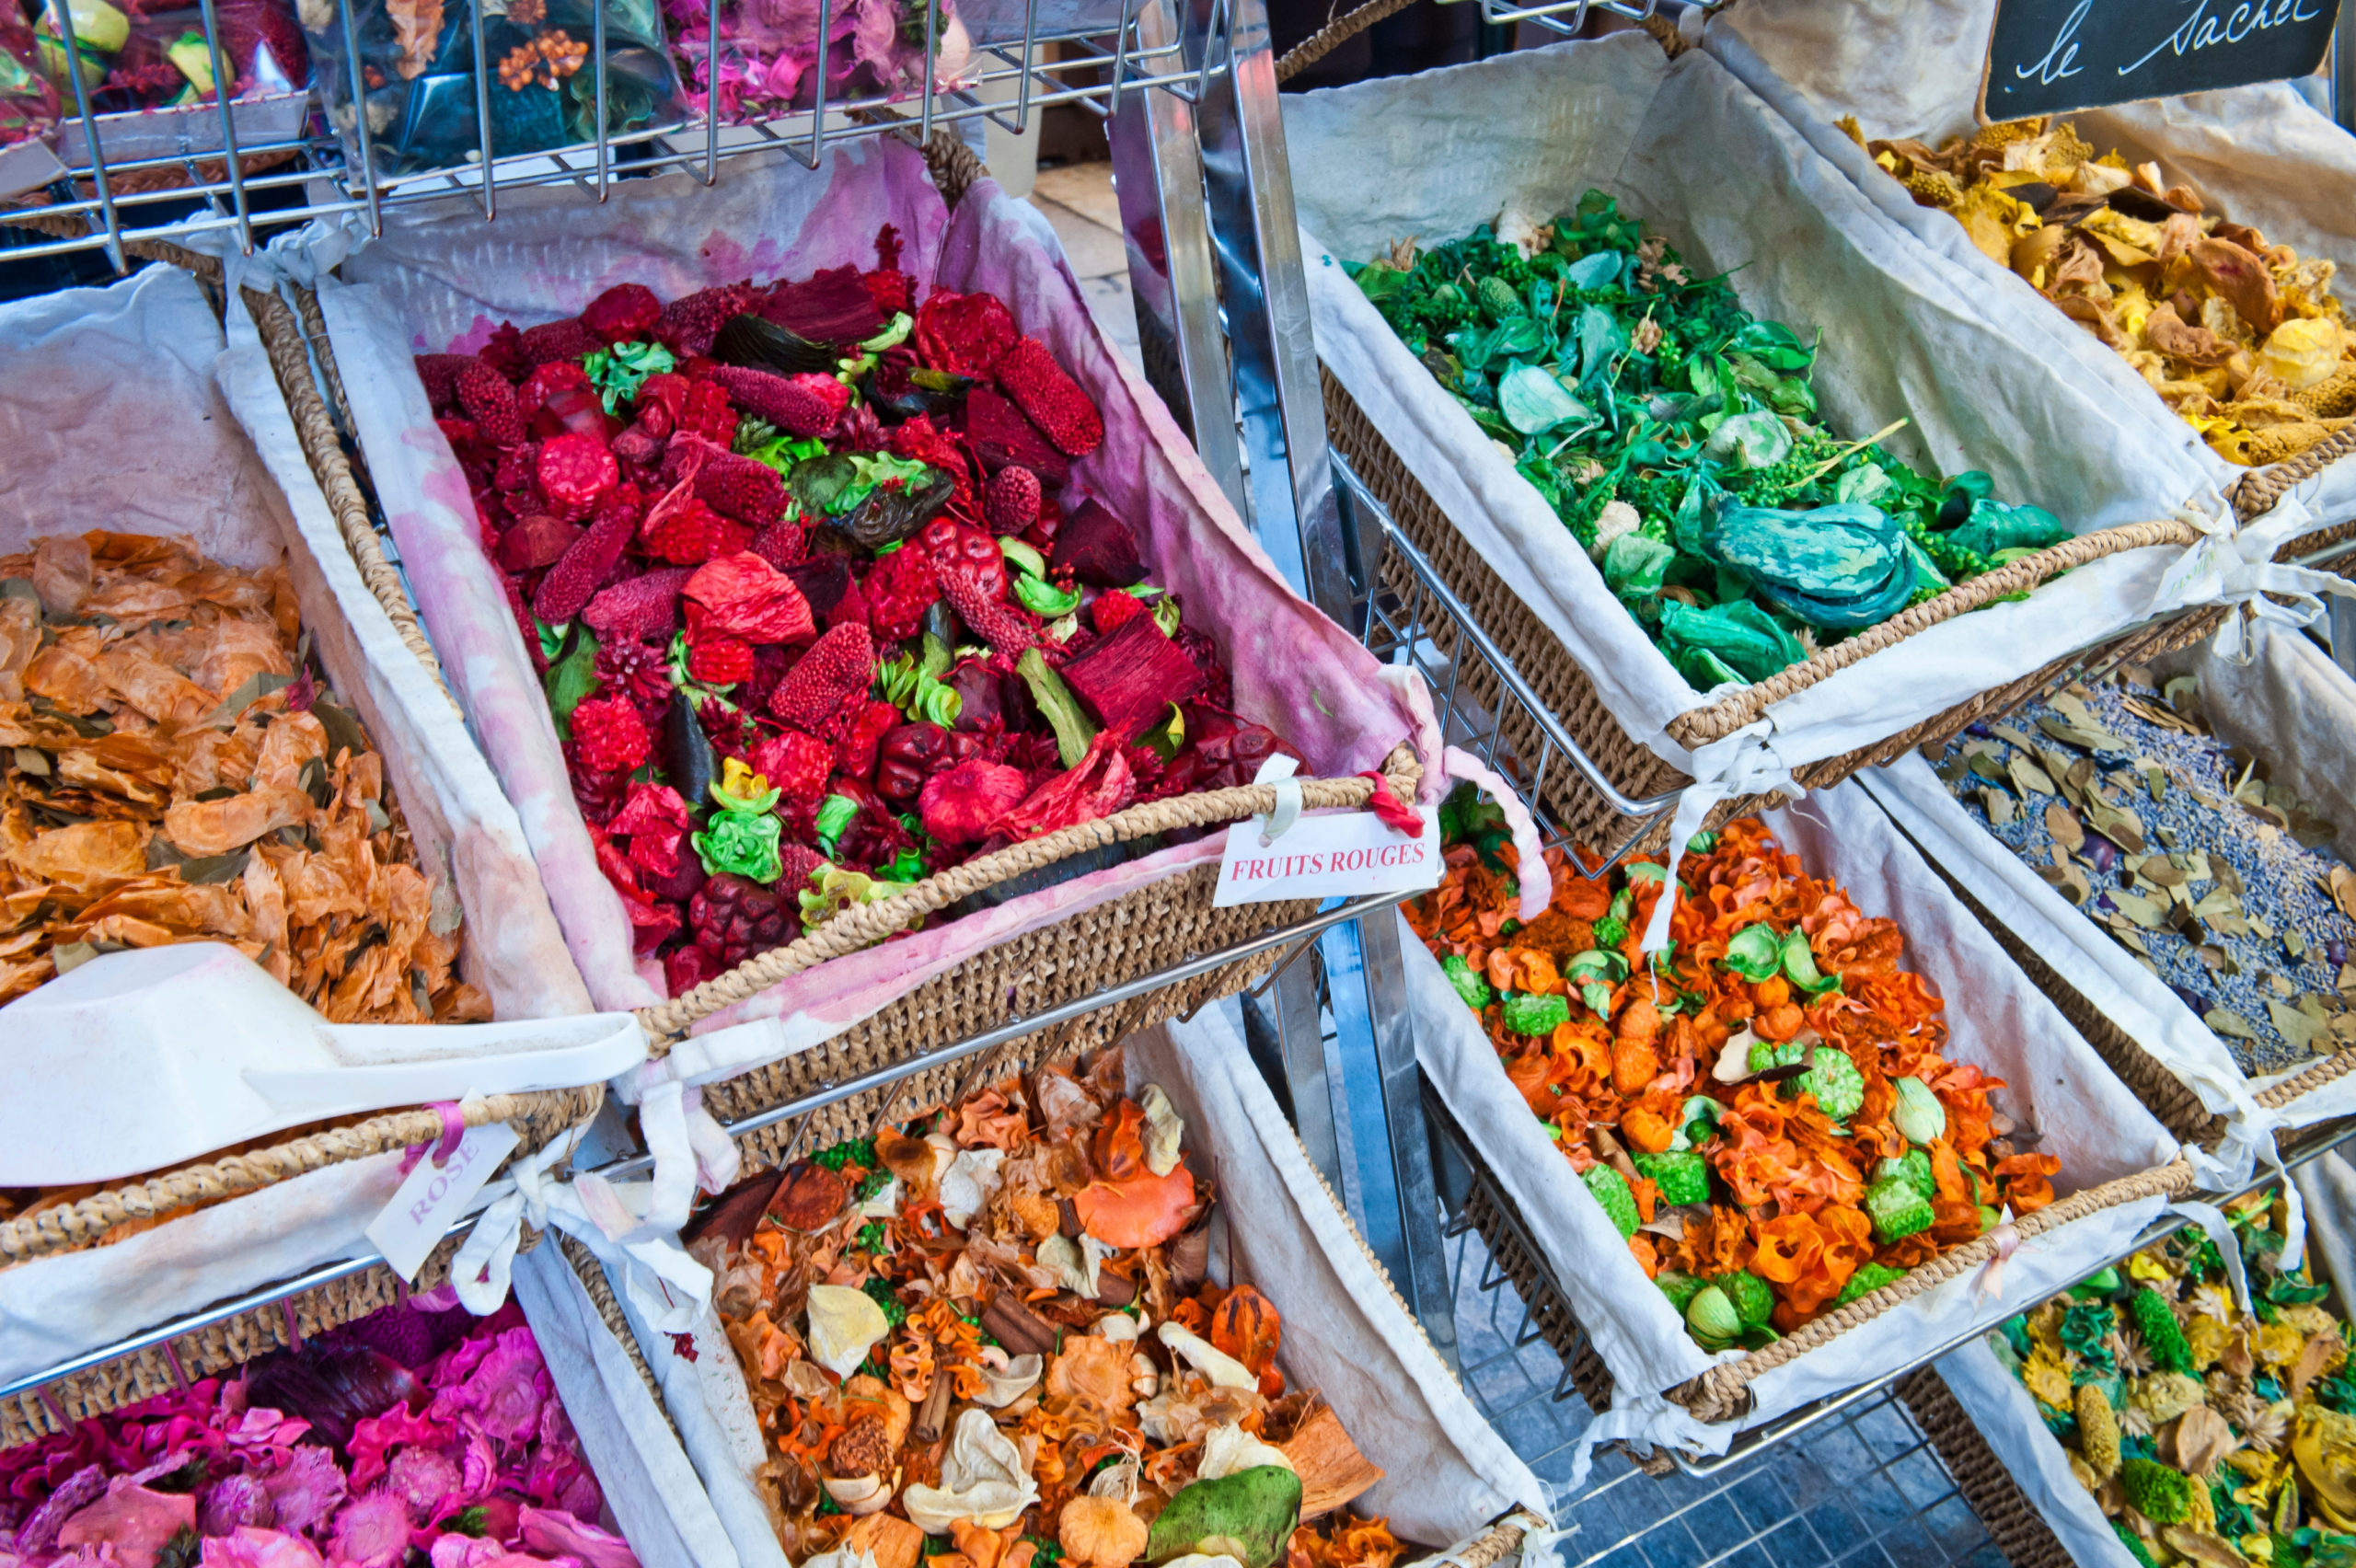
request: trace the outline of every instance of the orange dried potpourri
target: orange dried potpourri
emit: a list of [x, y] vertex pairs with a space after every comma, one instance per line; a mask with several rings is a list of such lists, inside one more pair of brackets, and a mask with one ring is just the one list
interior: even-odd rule
[[1277, 1364], [1284, 1327], [1276, 1307], [1248, 1283], [1224, 1288], [1208, 1282], [1210, 1190], [1182, 1161], [1183, 1122], [1158, 1087], [1126, 1094], [1118, 1049], [1001, 1081], [903, 1128], [888, 1127], [722, 1194], [690, 1225], [688, 1251], [715, 1271], [717, 1304], [769, 1451], [758, 1476], [782, 1546], [807, 1568], [854, 1568], [871, 1551], [875, 1568], [1083, 1568], [1221, 1552], [1249, 1568], [1390, 1568], [1400, 1549], [1382, 1520], [1353, 1516], [1345, 1506], [1381, 1477], [1315, 1392], [1289, 1389]]
[[1519, 923], [1515, 850], [1494, 810], [1461, 790], [1444, 811], [1447, 870], [1438, 889], [1407, 905], [1408, 918], [1483, 1023], [1512, 1082], [1704, 1348], [1753, 1347], [1895, 1280], [1908, 1268], [2053, 1199], [2054, 1158], [2017, 1151], [1988, 1096], [2004, 1083], [1946, 1055], [1945, 1004], [1922, 976], [1899, 967], [1905, 938], [1894, 922], [1860, 912], [1837, 884], [1812, 876], [1752, 817], [1696, 838], [1680, 870], [1688, 890], [1669, 920], [1670, 948], [1648, 972], [1639, 944], [1668, 873], [1658, 861], [1639, 857], [1590, 882], [1550, 849], [1556, 898], [1534, 923]]
[[450, 891], [423, 873], [361, 725], [303, 658], [295, 596], [282, 565], [249, 572], [202, 559], [185, 539], [98, 532], [41, 539], [29, 551], [0, 558], [0, 1003], [101, 952], [197, 940], [235, 945], [332, 1020], [407, 1023], [488, 1018], [487, 998], [456, 977], [460, 917]]

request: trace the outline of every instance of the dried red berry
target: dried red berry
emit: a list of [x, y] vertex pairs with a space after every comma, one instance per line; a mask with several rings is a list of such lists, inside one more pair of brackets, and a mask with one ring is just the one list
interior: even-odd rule
[[983, 509], [985, 522], [993, 535], [1020, 536], [1037, 521], [1043, 491], [1038, 477], [1023, 467], [1010, 465], [992, 476], [986, 490]]
[[483, 363], [477, 356], [453, 353], [415, 355], [414, 362], [431, 406], [437, 410], [453, 407], [456, 402], [456, 384], [462, 372]]
[[722, 365], [713, 372], [710, 379], [726, 392], [744, 411], [797, 437], [822, 436], [834, 430], [849, 400], [850, 389], [836, 377], [813, 372], [786, 376], [750, 367]]
[[567, 433], [544, 443], [537, 461], [537, 476], [541, 492], [556, 513], [569, 519], [586, 518], [619, 479], [619, 468], [613, 455], [603, 444], [585, 435]]
[[1099, 635], [1109, 634], [1137, 617], [1149, 613], [1145, 603], [1126, 592], [1107, 591], [1099, 594], [1091, 605], [1091, 621]]
[[649, 556], [682, 566], [698, 567], [718, 557], [745, 550], [752, 532], [743, 525], [723, 518], [702, 502], [689, 497], [656, 516], [650, 516], [649, 525], [641, 530], [641, 542]]
[[620, 695], [588, 698], [575, 708], [570, 721], [576, 754], [584, 767], [601, 774], [626, 772], [645, 763], [653, 754], [652, 739], [637, 709]]
[[800, 564], [807, 558], [807, 531], [801, 523], [781, 519], [762, 528], [751, 540], [749, 548], [780, 570]]
[[976, 378], [989, 375], [999, 357], [1018, 340], [1021, 333], [1004, 303], [987, 294], [963, 294], [936, 291], [916, 311], [912, 340], [920, 362], [931, 368]]
[[576, 361], [606, 345], [588, 327], [575, 317], [525, 329], [522, 333], [518, 349], [522, 362], [527, 368], [560, 361]]
[[992, 368], [1000, 387], [1058, 450], [1072, 457], [1085, 456], [1102, 444], [1104, 430], [1101, 414], [1086, 394], [1039, 340], [1025, 337], [1008, 349]]
[[590, 390], [593, 386], [586, 374], [579, 364], [567, 361], [556, 361], [538, 365], [527, 375], [517, 392], [518, 406], [527, 412], [538, 409], [555, 391], [565, 389]]
[[[695, 495], [721, 513], [757, 528], [778, 520], [785, 512], [787, 497], [780, 475], [762, 463], [722, 450], [708, 443], [697, 443], [702, 449], [702, 466], [696, 479]], [[676, 455], [689, 436], [675, 436], [670, 454]]]
[[514, 444], [525, 440], [525, 421], [517, 402], [514, 388], [491, 366], [479, 363], [463, 369], [455, 379], [455, 394], [459, 403], [485, 438], [502, 447]]
[[687, 665], [689, 675], [701, 685], [728, 687], [746, 679], [754, 673], [754, 651], [751, 644], [744, 640], [696, 626], [699, 607], [689, 602]]
[[652, 329], [653, 337], [678, 354], [708, 355], [720, 327], [734, 316], [752, 310], [760, 293], [743, 282], [703, 290], [669, 303]]
[[913, 541], [876, 562], [860, 586], [870, 625], [880, 643], [896, 643], [917, 633], [926, 611], [941, 597], [939, 582], [928, 557], [918, 544]]
[[891, 702], [871, 700], [863, 705], [845, 733], [835, 756], [835, 772], [861, 781], [870, 778], [875, 769], [877, 748], [884, 735], [901, 725], [901, 713]]
[[711, 380], [700, 380], [690, 385], [684, 405], [676, 417], [676, 430], [695, 433], [724, 449], [732, 447], [741, 421], [725, 389]]
[[754, 747], [747, 765], [781, 792], [782, 802], [813, 809], [823, 801], [836, 754], [834, 748], [803, 731], [791, 729], [765, 738]]
[[582, 311], [581, 323], [607, 343], [643, 340], [663, 316], [663, 306], [651, 290], [639, 283], [621, 283], [600, 294]]
[[534, 595], [533, 610], [541, 621], [550, 625], [564, 623], [583, 609], [618, 564], [638, 522], [635, 509], [623, 504], [601, 507], [593, 524], [543, 577]]
[[830, 628], [789, 671], [769, 696], [769, 710], [785, 722], [821, 736], [837, 733], [850, 715], [851, 705], [865, 695], [874, 677], [876, 660], [872, 633], [863, 623], [846, 623]]

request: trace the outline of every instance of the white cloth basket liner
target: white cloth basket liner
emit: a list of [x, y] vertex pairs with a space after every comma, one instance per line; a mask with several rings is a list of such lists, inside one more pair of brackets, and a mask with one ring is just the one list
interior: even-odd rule
[[[1543, 499], [1412, 355], [1337, 264], [1368, 260], [1397, 239], [1452, 240], [1512, 207], [1542, 223], [1598, 189], [1669, 239], [1697, 275], [1728, 270], [1748, 309], [1823, 340], [1814, 382], [1829, 428], [1859, 438], [1904, 415], [1913, 421], [1890, 447], [1946, 472], [1986, 468], [2005, 499], [2040, 503], [2078, 531], [2168, 516], [2196, 498], [2218, 511], [2211, 477], [2183, 439], [2137, 411], [2117, 414], [2115, 389], [2049, 369], [2050, 358], [2021, 351], [2028, 315], [1926, 250], [1716, 60], [1697, 50], [1669, 63], [1648, 36], [1633, 32], [1287, 98], [1287, 123], [1320, 356], [1449, 519], [1567, 650], [1625, 732], [1687, 772], [1695, 760], [1664, 732], [1671, 718], [1705, 703], [1651, 644]], [[1914, 635], [1769, 708], [1773, 756], [1792, 767], [1872, 744], [2126, 627], [2150, 611], [2176, 548], [2156, 547], [2109, 557], [2045, 584], [2025, 602], [1994, 605]], [[1468, 101], [1512, 103], [1512, 114], [1465, 115]]]
[[[1476, 1411], [1375, 1268], [1316, 1174], [1243, 1046], [1232, 1001], [1207, 1009], [1195, 1020], [1140, 1032], [1124, 1043], [1130, 1089], [1160, 1083], [1185, 1122], [1187, 1161], [1207, 1176], [1215, 1165], [1223, 1225], [1213, 1228], [1212, 1274], [1225, 1280], [1228, 1266], [1268, 1297], [1283, 1318], [1279, 1362], [1292, 1388], [1317, 1389], [1333, 1405], [1355, 1442], [1388, 1476], [1352, 1505], [1358, 1512], [1385, 1516], [1401, 1539], [1440, 1544], [1466, 1539], [1517, 1505], [1550, 1516], [1549, 1492]], [[747, 1567], [780, 1568], [785, 1562], [749, 1476], [766, 1456], [740, 1366], [716, 1316], [708, 1309], [695, 1331], [692, 1364], [633, 1312], [630, 1318], [695, 1460]]]
[[[1970, 278], [1970, 294], [2015, 319], [2043, 316], [2037, 335], [2021, 337], [2014, 352], [2050, 355], [2059, 374], [2112, 407], [2119, 422], [2145, 422], [2224, 490], [2250, 471], [2212, 453], [2120, 357], [2038, 296], [2027, 282], [1983, 255], [1947, 213], [1920, 205], [1834, 123], [1853, 112], [1867, 139], [1913, 137], [1933, 144], [1976, 129], [1974, 108], [1994, 10], [1993, 0], [1867, 0], [1831, 8], [1803, 0], [1749, 0], [1711, 18], [1703, 45], [1774, 107], [1810, 144], [1850, 177], [1880, 211]], [[2344, 281], [2356, 261], [2356, 214], [2342, 196], [2356, 179], [2356, 142], [2289, 83], [2270, 83], [2062, 114], [2096, 150], [2160, 163], [2169, 181], [2191, 185], [2208, 208], [2310, 257], [2337, 261]], [[2298, 486], [2292, 497], [2321, 523], [2338, 523], [2356, 513], [2356, 466], [2340, 460]], [[2089, 446], [2106, 437], [2092, 425], [2083, 434]]]
[[[1419, 1060], [1516, 1210], [1615, 1382], [1613, 1408], [1589, 1429], [1588, 1443], [1617, 1435], [1720, 1452], [1739, 1430], [1894, 1369], [1921, 1350], [2009, 1315], [2004, 1299], [1985, 1296], [1985, 1268], [1954, 1277], [1753, 1380], [1754, 1409], [1742, 1420], [1706, 1425], [1657, 1396], [1740, 1352], [1713, 1357], [1697, 1346], [1507, 1077], [1494, 1047], [1421, 941], [1402, 924]], [[2059, 1156], [2058, 1197], [2165, 1164], [2177, 1155], [2176, 1143], [1974, 921], [1860, 788], [1847, 784], [1766, 817], [1777, 839], [1814, 874], [1837, 882], [1866, 915], [1894, 918], [1908, 939], [1900, 964], [1925, 976], [1946, 1002], [1949, 1059], [1972, 1063], [2008, 1083], [1991, 1099], [2005, 1114], [2044, 1135], [2038, 1149]], [[2099, 1212], [2023, 1241], [2003, 1269], [2003, 1294], [2015, 1302], [2074, 1276], [2075, 1260], [2126, 1240], [2165, 1205], [2155, 1196]]]

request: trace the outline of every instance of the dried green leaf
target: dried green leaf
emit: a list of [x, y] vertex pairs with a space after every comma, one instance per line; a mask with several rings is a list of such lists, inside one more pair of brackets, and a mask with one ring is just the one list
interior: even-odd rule
[[2016, 754], [2010, 759], [2007, 770], [2010, 779], [2015, 788], [2025, 798], [2031, 794], [2053, 795], [2059, 792], [2052, 779], [2045, 770], [2021, 754]]
[[2120, 889], [2109, 890], [2108, 894], [2126, 917], [2146, 929], [2161, 929], [2166, 924], [2167, 913], [2165, 903]]
[[2212, 1008], [2203, 1014], [2203, 1022], [2218, 1034], [2254, 1042], [2259, 1038], [2250, 1024], [2239, 1015], [2221, 1008]]
[[1981, 790], [1981, 794], [1992, 826], [2005, 826], [2011, 824], [2018, 814], [2016, 802], [2009, 793], [1999, 788], [1992, 786]]
[[2285, 1041], [2295, 1049], [2311, 1053], [2329, 1051], [2329, 1021], [2278, 1001], [2269, 1001], [2268, 1007], [2269, 1019]]

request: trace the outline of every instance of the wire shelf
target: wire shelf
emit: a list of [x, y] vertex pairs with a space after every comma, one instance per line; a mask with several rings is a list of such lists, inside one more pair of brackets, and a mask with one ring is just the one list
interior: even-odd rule
[[1482, 0], [1482, 20], [1488, 25], [1502, 25], [1525, 21], [1566, 37], [1577, 37], [1590, 16], [1606, 15], [1641, 22], [1658, 13], [1658, 0], [1541, 0], [1537, 4], [1517, 5], [1508, 0]]
[[[1161, 0], [1010, 0], [977, 18], [969, 65], [953, 80], [940, 77], [934, 33], [939, 7], [929, 5], [922, 90], [826, 98], [809, 110], [738, 119], [712, 111], [659, 116], [657, 124], [609, 127], [607, 0], [588, 0], [594, 23], [586, 72], [595, 72], [598, 125], [593, 137], [552, 148], [503, 156], [494, 153], [494, 81], [486, 80], [479, 5], [471, 75], [475, 144], [457, 164], [419, 170], [390, 170], [366, 113], [351, 111], [365, 96], [354, 0], [335, 0], [342, 57], [317, 54], [317, 73], [339, 73], [349, 136], [329, 128], [317, 85], [300, 130], [287, 132], [282, 104], [265, 117], [251, 101], [176, 112], [159, 134], [157, 114], [99, 114], [78, 74], [59, 134], [73, 167], [52, 184], [0, 208], [0, 234], [17, 240], [4, 252], [12, 260], [101, 248], [121, 268], [126, 242], [156, 241], [250, 252], [272, 229], [352, 213], [381, 234], [388, 208], [467, 198], [494, 220], [501, 192], [568, 186], [601, 202], [618, 180], [683, 172], [711, 184], [729, 161], [779, 153], [815, 168], [829, 148], [880, 134], [982, 121], [1020, 135], [1042, 110], [1073, 104], [1109, 117], [1127, 94], [1156, 89], [1194, 103], [1230, 65], [1228, 6], [1213, 0], [1206, 27], [1192, 37], [1148, 12]], [[832, 17], [844, 0], [818, 0], [816, 76], [825, 78]], [[212, 0], [202, 0], [202, 16], [220, 80], [219, 34]], [[173, 144], [110, 155], [138, 131]], [[69, 55], [76, 47], [69, 6], [52, 4]], [[720, 0], [708, 0], [710, 36], [720, 35]]]

